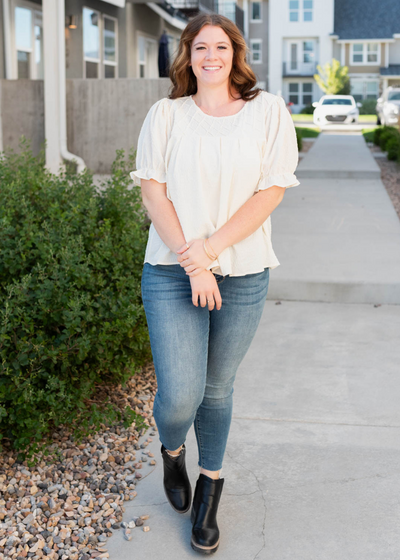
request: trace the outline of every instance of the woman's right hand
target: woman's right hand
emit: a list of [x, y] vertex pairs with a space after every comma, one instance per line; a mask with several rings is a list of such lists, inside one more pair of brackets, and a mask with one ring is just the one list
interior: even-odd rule
[[192, 300], [194, 305], [198, 307], [198, 299], [200, 296], [200, 305], [204, 308], [207, 304], [207, 300], [210, 300], [208, 307], [210, 311], [214, 309], [214, 305], [216, 305], [217, 310], [220, 310], [222, 305], [222, 300], [216, 279], [212, 272], [207, 269], [194, 276], [189, 276], [192, 290]]

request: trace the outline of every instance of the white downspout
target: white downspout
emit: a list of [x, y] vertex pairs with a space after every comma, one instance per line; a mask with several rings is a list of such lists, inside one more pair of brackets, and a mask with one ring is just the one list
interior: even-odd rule
[[84, 160], [80, 157], [75, 155], [68, 151], [67, 146], [67, 129], [66, 106], [66, 92], [65, 47], [65, 0], [58, 0], [58, 37], [59, 43], [58, 47], [59, 63], [59, 119], [60, 149], [61, 157], [67, 161], [71, 161], [75, 160], [77, 164], [77, 172], [81, 173], [86, 167]]
[[11, 25], [10, 18], [10, 11], [9, 0], [3, 0], [3, 23], [4, 43], [4, 47], [5, 51], [4, 55], [5, 63], [5, 79], [11, 79], [12, 71], [11, 45], [11, 40], [10, 29]]

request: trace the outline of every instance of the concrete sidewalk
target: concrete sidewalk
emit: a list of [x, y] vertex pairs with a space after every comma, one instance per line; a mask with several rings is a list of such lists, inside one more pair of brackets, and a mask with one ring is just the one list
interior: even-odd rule
[[296, 172], [301, 184], [297, 187], [288, 190], [282, 203], [274, 212], [272, 218], [272, 242], [281, 265], [272, 272], [268, 298], [281, 299], [300, 301], [319, 301], [343, 303], [391, 303], [400, 304], [400, 222], [379, 175], [379, 169], [362, 136], [322, 134], [301, 161]]
[[[400, 347], [397, 342], [400, 329], [400, 307], [386, 306], [283, 302], [280, 306], [269, 300], [250, 350], [240, 367], [235, 384], [234, 413], [223, 470], [225, 481], [219, 512], [221, 543], [215, 557], [224, 560], [395, 560], [400, 557], [399, 523], [400, 511], [398, 496], [400, 489], [400, 378], [398, 374]], [[116, 531], [107, 544], [111, 560], [130, 560], [134, 559], [167, 560], [200, 558], [190, 547], [190, 513], [181, 516], [175, 513], [166, 501], [162, 486], [162, 462], [158, 437], [145, 449], [153, 451], [157, 460], [155, 471], [137, 484], [138, 495], [133, 502], [126, 502], [125, 520], [148, 513], [150, 532], [144, 533], [140, 528], [132, 529], [132, 542], [124, 541], [121, 531]], [[187, 439], [188, 471], [193, 486], [198, 475], [196, 442], [192, 430]]]
[[[400, 464], [400, 344], [400, 307], [396, 305], [374, 305], [357, 301], [398, 302], [400, 230], [399, 221], [379, 179], [352, 178], [320, 179], [303, 177], [300, 186], [286, 193], [284, 201], [273, 215], [273, 241], [281, 266], [272, 271], [269, 296], [257, 333], [237, 375], [235, 385], [233, 418], [222, 475], [225, 480], [218, 517], [222, 542], [214, 558], [221, 560], [396, 560], [400, 557], [399, 521]], [[125, 521], [149, 513], [149, 533], [137, 528], [132, 530], [132, 542], [125, 541], [121, 531], [115, 531], [108, 543], [110, 560], [159, 559], [167, 560], [200, 558], [190, 547], [190, 513], [180, 516], [171, 509], [163, 493], [160, 445], [157, 435], [145, 450], [154, 452], [157, 464], [153, 471], [145, 464], [135, 500], [126, 503]], [[187, 438], [188, 471], [193, 487], [198, 476], [196, 440], [192, 429]], [[323, 135], [307, 154], [301, 169], [310, 171], [327, 145]], [[363, 156], [363, 146], [349, 142], [348, 147]], [[277, 296], [281, 299], [303, 299], [307, 301], [272, 301]], [[349, 159], [343, 169], [351, 172]]]

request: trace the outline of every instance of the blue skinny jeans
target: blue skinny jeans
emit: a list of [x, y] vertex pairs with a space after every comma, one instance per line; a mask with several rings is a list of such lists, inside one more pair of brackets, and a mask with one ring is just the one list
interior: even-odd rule
[[262, 272], [240, 276], [223, 276], [214, 274], [222, 297], [222, 306], [220, 310], [193, 305], [190, 278], [179, 264], [167, 265], [155, 265], [145, 262], [142, 271], [141, 292], [149, 331], [150, 341], [158, 387], [155, 399], [153, 412], [160, 439], [166, 449], [175, 450], [185, 442], [188, 431], [193, 423], [198, 446], [199, 466], [212, 471], [221, 470], [232, 417], [233, 385], [237, 370], [249, 348], [258, 326], [266, 300], [269, 280], [269, 267], [265, 268]]

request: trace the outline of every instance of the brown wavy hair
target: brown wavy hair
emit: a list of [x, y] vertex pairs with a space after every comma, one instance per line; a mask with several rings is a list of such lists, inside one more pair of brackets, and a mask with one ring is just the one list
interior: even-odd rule
[[170, 68], [169, 75], [173, 85], [168, 97], [172, 99], [185, 96], [194, 95], [197, 91], [197, 79], [190, 64], [191, 58], [191, 48], [193, 40], [205, 25], [220, 26], [231, 40], [233, 48], [232, 68], [229, 78], [229, 92], [232, 96], [232, 90], [237, 90], [240, 94], [242, 99], [248, 101], [260, 94], [263, 90], [255, 86], [257, 82], [256, 75], [246, 61], [246, 56], [249, 51], [245, 41], [238, 27], [227, 17], [217, 14], [199, 14], [191, 19], [183, 31], [180, 40], [177, 54]]

